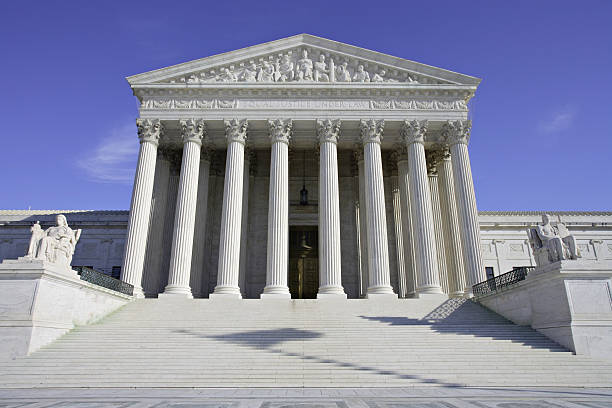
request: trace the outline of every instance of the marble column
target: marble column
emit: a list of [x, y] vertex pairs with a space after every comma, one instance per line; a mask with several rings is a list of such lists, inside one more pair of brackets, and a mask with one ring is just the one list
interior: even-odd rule
[[360, 278], [360, 296], [364, 298], [367, 294], [367, 289], [369, 285], [368, 264], [368, 260], [367, 225], [366, 209], [365, 196], [365, 171], [363, 150], [363, 146], [358, 146], [354, 153], [358, 168], [358, 174], [359, 184], [358, 188], [359, 200], [359, 229], [357, 232], [359, 236], [360, 254], [360, 268], [361, 273]]
[[409, 170], [409, 185], [411, 209], [415, 242], [415, 251], [418, 280], [417, 294], [441, 294], [442, 292], [439, 281], [439, 274], [436, 251], [436, 244], [430, 192], [428, 183], [424, 144], [424, 138], [427, 128], [427, 121], [406, 121], [402, 127], [402, 137], [407, 146]]
[[157, 151], [160, 136], [163, 131], [163, 126], [158, 119], [137, 119], [138, 136], [140, 140], [139, 154], [134, 183], [128, 224], [125, 250], [121, 276], [121, 280], [134, 286], [134, 297], [145, 297], [141, 286], [150, 215]]
[[248, 123], [246, 119], [240, 120], [234, 119], [225, 121], [226, 136], [228, 141], [224, 185], [224, 192], [220, 236], [217, 284], [210, 298], [225, 297], [242, 298], [239, 286], [240, 240], [241, 228], [244, 167], [244, 150], [247, 134]]
[[[394, 218], [395, 240], [396, 250], [399, 297], [404, 299], [407, 295], [407, 280], [406, 271], [405, 252], [406, 252], [403, 238], [404, 236], [402, 229], [403, 227], [401, 201], [401, 194], [399, 186], [399, 178], [397, 174], [397, 169], [394, 169], [394, 173], [391, 177], [392, 190], [393, 210]], [[396, 165], [395, 151], [390, 159], [395, 167]]]
[[410, 201], [409, 188], [409, 167], [406, 147], [405, 146], [397, 150], [398, 183], [400, 192], [402, 219], [402, 227], [404, 250], [404, 255], [406, 279], [406, 297], [412, 298], [417, 296], [416, 291], [417, 282], [416, 278], [415, 255], [413, 231], [412, 227]]
[[162, 272], [162, 256], [163, 240], [164, 220], [166, 212], [168, 185], [170, 174], [170, 161], [166, 150], [158, 147], [158, 153], [154, 183], [151, 215], [144, 268], [143, 285], [145, 295], [152, 298], [158, 294]]
[[203, 275], [206, 271], [205, 263], [206, 238], [207, 234], [208, 198], [209, 191], [210, 169], [212, 151], [209, 146], [203, 145], [201, 151], [196, 210], [195, 215], [196, 215], [192, 255], [190, 285], [194, 297], [199, 298], [203, 297], [208, 294], [207, 291], [203, 293], [202, 283], [203, 279]]
[[390, 284], [390, 276], [386, 214], [380, 142], [383, 136], [384, 120], [360, 120], [361, 140], [364, 147], [364, 167], [367, 228], [369, 285], [366, 297], [371, 298], [379, 296], [396, 296]]
[[202, 139], [205, 133], [205, 124], [203, 120], [180, 120], [183, 145], [183, 152], [175, 216], [168, 281], [163, 295], [182, 296], [191, 298], [190, 278], [197, 203], [198, 184]]
[[467, 284], [466, 296], [472, 296], [472, 286], [486, 279], [481, 252], [479, 223], [473, 181], [467, 145], [469, 140], [471, 121], [448, 121], [443, 128], [443, 134], [450, 147], [451, 159], [455, 191], [457, 205], [460, 224], [460, 233], [462, 242], [463, 258]]
[[246, 289], [247, 291], [246, 273], [248, 261], [248, 247], [247, 243], [249, 228], [249, 193], [254, 182], [254, 176], [256, 165], [254, 151], [245, 146], [245, 157], [244, 174], [243, 195], [242, 214], [241, 237], [240, 257], [239, 278], [239, 285], [242, 297], [247, 297]]
[[438, 181], [440, 197], [440, 203], [445, 246], [448, 272], [449, 296], [454, 297], [461, 297], [465, 292], [465, 277], [463, 263], [461, 243], [453, 179], [452, 166], [448, 149], [443, 149], [441, 157], [437, 164], [438, 170]]
[[288, 214], [289, 197], [288, 192], [288, 147], [293, 124], [291, 119], [282, 120], [268, 120], [271, 145], [270, 178], [269, 192], [267, 250], [266, 285], [260, 298], [291, 298], [287, 284], [289, 231]]
[[433, 151], [426, 153], [428, 178], [431, 197], [431, 201], [436, 247], [437, 261], [438, 265], [440, 286], [443, 292], [449, 294], [448, 283], [448, 275], [446, 259], [446, 253], [443, 229], [439, 190], [438, 185], [438, 179], [437, 162], [439, 159], [438, 151]]
[[168, 282], [168, 274], [170, 266], [171, 251], [177, 200], [181, 161], [182, 161], [182, 150], [170, 150], [168, 154], [170, 165], [170, 171], [169, 175], [166, 205], [166, 212], [165, 212], [163, 229], [160, 271], [158, 278], [158, 293], [163, 293], [164, 289]]
[[320, 157], [319, 172], [319, 264], [320, 284], [316, 298], [335, 297], [346, 297], [341, 281], [341, 253], [340, 230], [339, 195], [337, 151], [337, 141], [340, 134], [340, 120], [317, 120], [317, 133], [319, 144]]

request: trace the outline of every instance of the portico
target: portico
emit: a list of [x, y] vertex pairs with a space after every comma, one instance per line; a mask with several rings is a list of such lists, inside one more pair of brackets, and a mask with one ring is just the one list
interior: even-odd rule
[[484, 280], [475, 198], [468, 151], [470, 128], [467, 104], [480, 80], [475, 78], [311, 36], [302, 35], [127, 78], [141, 104], [137, 126], [141, 144], [131, 206], [122, 279], [134, 286], [137, 296], [291, 298], [290, 269], [299, 267], [289, 260], [291, 226], [317, 226], [318, 298], [397, 297], [445, 293], [456, 296], [468, 294], [472, 284]]

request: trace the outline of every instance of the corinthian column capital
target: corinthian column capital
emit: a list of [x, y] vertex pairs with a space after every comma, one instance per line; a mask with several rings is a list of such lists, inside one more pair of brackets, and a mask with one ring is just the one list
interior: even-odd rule
[[417, 143], [423, 144], [425, 135], [427, 131], [428, 121], [424, 120], [420, 121], [416, 120], [408, 121], [410, 120], [405, 120], [402, 126], [401, 131], [401, 136], [404, 141], [408, 144]]
[[226, 132], [226, 136], [228, 143], [236, 142], [240, 143], [244, 145], [247, 137], [248, 123], [247, 119], [232, 119], [228, 120], [224, 120], [225, 128]]
[[141, 142], [149, 142], [158, 145], [160, 137], [164, 130], [164, 126], [159, 119], [146, 119], [138, 118], [136, 121], [138, 132], [138, 136]]
[[363, 118], [360, 122], [361, 136], [361, 140], [363, 144], [371, 143], [375, 143], [380, 144], [383, 138], [384, 123], [384, 119], [378, 120], [371, 119], [369, 120], [363, 120]]
[[206, 125], [204, 120], [190, 119], [185, 120], [180, 121], [182, 139], [184, 143], [190, 142], [194, 142], [200, 145], [202, 144], [202, 140], [206, 134]]
[[280, 142], [288, 144], [291, 137], [293, 123], [291, 119], [277, 119], [273, 120], [268, 120], [269, 130], [269, 136], [272, 143]]
[[459, 120], [455, 121], [447, 121], [443, 126], [442, 131], [442, 135], [446, 143], [450, 145], [459, 144], [468, 144], [470, 136], [471, 126], [471, 120], [466, 120], [464, 121]]
[[319, 142], [320, 143], [328, 142], [337, 143], [340, 134], [340, 130], [341, 122], [339, 119], [334, 120], [326, 119], [317, 119], [317, 134]]

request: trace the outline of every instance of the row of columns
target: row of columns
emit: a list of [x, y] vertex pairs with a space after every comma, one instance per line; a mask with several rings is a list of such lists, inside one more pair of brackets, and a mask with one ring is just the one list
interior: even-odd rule
[[[463, 122], [450, 122], [444, 126], [443, 134], [450, 149], [452, 160], [446, 156], [436, 162], [442, 176], [427, 171], [424, 144], [427, 121], [406, 121], [401, 130], [406, 153], [398, 159], [398, 192], [401, 211], [396, 216], [396, 222], [402, 225], [402, 260], [405, 268], [414, 262], [417, 273], [417, 284], [406, 279], [405, 292], [441, 293], [440, 270], [449, 271], [448, 292], [455, 294], [463, 293], [465, 285], [462, 270], [466, 271], [468, 287], [482, 280], [482, 266], [475, 201], [467, 148], [469, 129]], [[194, 232], [201, 241], [204, 229], [210, 161], [204, 160], [200, 165], [202, 146], [207, 137], [204, 120], [189, 119], [180, 121], [183, 150], [175, 212], [167, 286], [162, 296], [192, 296], [190, 287], [201, 283], [201, 248], [193, 252]], [[395, 296], [390, 283], [389, 256], [381, 154], [380, 146], [384, 128], [384, 120], [362, 120], [360, 126], [363, 149], [358, 159], [360, 186], [360, 234], [362, 261], [361, 270], [367, 277], [367, 297]], [[211, 297], [241, 297], [239, 284], [241, 248], [245, 243], [242, 230], [245, 153], [248, 125], [246, 120], [225, 120], [227, 151], [218, 263], [217, 284]], [[346, 297], [341, 282], [340, 230], [337, 143], [340, 133], [340, 120], [317, 120], [317, 134], [320, 154], [319, 195], [319, 241], [320, 285], [318, 297]], [[289, 223], [288, 218], [288, 147], [292, 131], [292, 120], [269, 120], [271, 148], [266, 283], [262, 297], [290, 298], [287, 280]], [[140, 148], [131, 206], [122, 279], [133, 285], [135, 296], [144, 296], [141, 285], [147, 240], [151, 209], [157, 145], [164, 126], [159, 120], [139, 119], [137, 123], [140, 142]], [[457, 237], [457, 232], [461, 236], [462, 246]]]

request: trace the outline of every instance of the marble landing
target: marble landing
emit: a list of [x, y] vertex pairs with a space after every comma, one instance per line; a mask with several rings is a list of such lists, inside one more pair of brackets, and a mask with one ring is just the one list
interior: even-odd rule
[[612, 408], [612, 388], [488, 388], [466, 387], [411, 387], [407, 388], [228, 388], [172, 389], [121, 388], [117, 389], [0, 389], [0, 408], [146, 408], [150, 407], [197, 408], [550, 408]]

